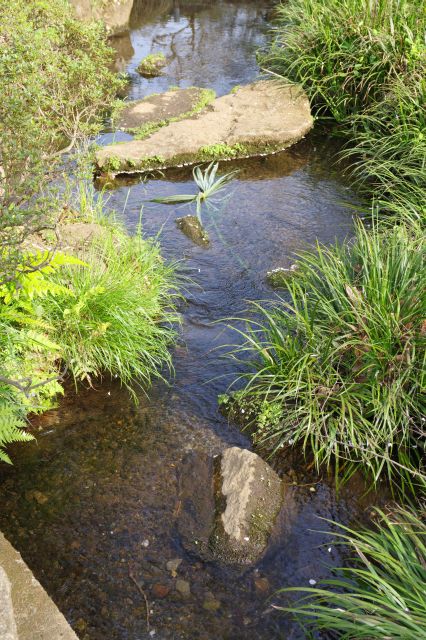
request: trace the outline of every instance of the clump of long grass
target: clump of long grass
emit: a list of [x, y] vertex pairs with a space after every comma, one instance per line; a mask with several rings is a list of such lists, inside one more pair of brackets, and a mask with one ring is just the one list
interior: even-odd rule
[[51, 337], [61, 345], [62, 357], [75, 380], [91, 380], [104, 374], [119, 378], [129, 389], [133, 381], [147, 387], [154, 376], [161, 376], [162, 369], [172, 366], [169, 349], [175, 337], [173, 326], [177, 319], [174, 307], [175, 269], [162, 260], [157, 243], [142, 239], [140, 232], [131, 238], [116, 228], [111, 230], [106, 228], [84, 256], [85, 265], [62, 269], [56, 276], [58, 281], [69, 288], [70, 296], [48, 296], [43, 304], [44, 316], [53, 329]]
[[390, 82], [398, 77], [420, 69], [424, 64], [424, 35], [426, 24], [426, 17], [422, 0], [291, 0], [277, 7], [276, 35], [272, 47], [261, 58], [262, 64], [287, 77], [304, 85], [316, 107], [329, 114], [337, 121], [345, 120], [349, 114], [362, 112], [374, 102], [382, 100], [385, 96]]
[[281, 609], [295, 615], [305, 630], [318, 630], [328, 632], [332, 638], [343, 640], [357, 640], [364, 638], [371, 640], [421, 640], [426, 638], [426, 528], [424, 512], [416, 513], [409, 509], [400, 508], [391, 514], [378, 512], [380, 519], [375, 529], [357, 531], [341, 526], [337, 536], [339, 541], [350, 554], [349, 566], [334, 570], [334, 577], [322, 583], [320, 587], [288, 589], [283, 591], [302, 593], [303, 597], [294, 605]]
[[313, 451], [317, 467], [335, 465], [335, 472], [349, 475], [358, 466], [375, 483], [382, 475], [399, 482], [401, 491], [407, 489], [406, 483], [425, 483], [422, 467], [425, 443], [424, 414], [426, 317], [425, 272], [425, 242], [420, 227], [396, 226], [383, 234], [377, 227], [369, 233], [359, 223], [354, 241], [341, 246], [323, 247], [300, 256], [298, 274], [288, 284], [290, 303], [281, 298], [270, 306], [254, 305], [257, 316], [247, 322], [244, 344], [233, 352], [234, 357], [244, 361], [250, 370], [244, 375], [245, 387], [236, 395], [239, 405], [249, 405], [255, 413], [252, 423], [256, 440], [275, 450], [279, 448], [298, 444], [308, 451]]
[[409, 212], [415, 218], [425, 221], [426, 212], [426, 78], [413, 74], [409, 78], [405, 75], [393, 81], [385, 98], [353, 119], [352, 126], [354, 132], [355, 146], [349, 144], [343, 153], [352, 163], [353, 173], [356, 182], [362, 191], [373, 194], [382, 207], [393, 211], [404, 218]]
[[423, 0], [290, 0], [278, 7], [275, 37], [269, 50], [260, 56], [262, 65], [279, 75], [302, 84], [311, 100], [316, 116], [337, 121], [340, 125], [340, 132], [351, 137], [351, 149], [347, 152], [356, 162], [356, 172], [359, 184], [363, 190], [400, 213], [400, 202], [412, 209], [416, 218], [424, 212], [425, 129], [426, 13]]

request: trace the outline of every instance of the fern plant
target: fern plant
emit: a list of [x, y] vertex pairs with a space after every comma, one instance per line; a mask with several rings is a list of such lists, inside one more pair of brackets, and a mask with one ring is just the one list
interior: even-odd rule
[[4, 449], [6, 445], [16, 442], [24, 442], [32, 440], [33, 436], [24, 429], [26, 425], [23, 417], [14, 408], [12, 404], [8, 403], [7, 398], [0, 398], [0, 460], [9, 464], [11, 464], [11, 459]]
[[[58, 378], [58, 362], [61, 356], [61, 347], [50, 338], [54, 328], [43, 317], [43, 308], [40, 304], [47, 295], [68, 297], [72, 295], [68, 288], [55, 281], [51, 276], [63, 265], [84, 265], [83, 261], [59, 252], [51, 256], [46, 250], [25, 254], [25, 269], [19, 274], [17, 282], [9, 282], [0, 287], [0, 352], [2, 356], [0, 367], [0, 461], [11, 463], [10, 458], [4, 449], [10, 443], [31, 440], [32, 436], [25, 430], [25, 416], [29, 413], [39, 413], [52, 407], [56, 398], [63, 390]], [[34, 271], [27, 271], [31, 263], [36, 267]], [[38, 267], [45, 262], [43, 268]]]

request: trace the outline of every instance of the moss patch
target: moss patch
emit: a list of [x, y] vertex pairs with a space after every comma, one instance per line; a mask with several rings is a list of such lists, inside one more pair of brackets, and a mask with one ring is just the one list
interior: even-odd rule
[[297, 265], [292, 265], [292, 267], [288, 269], [284, 268], [278, 268], [267, 272], [266, 276], [266, 280], [269, 286], [273, 288], [287, 288], [289, 283], [296, 277], [300, 275], [299, 271], [297, 269]]
[[[197, 153], [191, 154], [178, 154], [172, 157], [168, 158], [158, 155], [144, 157], [137, 160], [131, 159], [121, 159], [116, 156], [110, 156], [99, 168], [101, 174], [109, 173], [115, 175], [122, 173], [142, 173], [154, 170], [193, 165], [214, 160], [219, 161], [228, 161], [248, 157], [255, 157], [261, 155], [268, 155], [279, 152], [284, 150], [288, 145], [271, 144], [259, 142], [255, 144], [242, 144], [238, 143], [234, 145], [219, 144], [200, 148]], [[117, 146], [121, 144], [116, 142]]]
[[205, 160], [231, 159], [233, 158], [242, 157], [248, 154], [248, 148], [246, 145], [239, 143], [233, 145], [229, 145], [221, 143], [200, 148], [199, 153], [200, 159]]

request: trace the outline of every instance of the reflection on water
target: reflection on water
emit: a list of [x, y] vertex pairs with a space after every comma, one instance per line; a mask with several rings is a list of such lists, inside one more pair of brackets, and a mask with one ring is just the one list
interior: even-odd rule
[[[167, 90], [169, 86], [187, 87], [192, 86], [211, 87], [220, 95], [227, 93], [234, 85], [246, 83], [256, 77], [258, 70], [255, 59], [255, 51], [265, 43], [269, 26], [264, 17], [271, 2], [263, 0], [257, 2], [248, 0], [218, 0], [211, 2], [172, 0], [135, 0], [130, 18], [132, 52], [126, 59], [132, 80], [129, 99], [138, 99], [149, 94]], [[148, 79], [142, 77], [135, 71], [142, 58], [153, 52], [165, 53], [168, 63], [161, 77]], [[119, 40], [114, 39], [113, 46], [119, 45]]]
[[130, 16], [134, 2], [133, 0], [71, 0], [70, 1], [74, 8], [76, 15], [79, 19], [87, 21], [94, 20], [100, 20], [103, 22], [110, 33], [120, 33], [128, 29]]
[[[223, 166], [241, 170], [231, 187], [231, 195], [214, 214], [204, 216], [211, 241], [209, 249], [196, 246], [176, 228], [175, 218], [185, 214], [187, 209], [147, 203], [152, 197], [194, 192], [190, 169], [176, 171], [147, 182], [124, 180], [111, 192], [109, 205], [123, 214], [130, 231], [137, 225], [142, 207], [145, 235], [159, 236], [165, 257], [180, 261], [180, 270], [189, 277], [184, 294], [182, 337], [174, 352], [175, 376], [170, 386], [159, 384], [135, 407], [120, 386], [107, 381], [76, 396], [70, 388], [60, 408], [41, 417], [38, 441], [17, 449], [15, 468], [0, 470], [0, 527], [14, 543], [83, 640], [138, 640], [154, 637], [147, 632], [145, 602], [130, 576], [131, 572], [150, 601], [151, 633], [161, 640], [212, 640], [303, 639], [289, 620], [272, 612], [268, 598], [281, 586], [303, 585], [327, 575], [326, 563], [341, 563], [338, 553], [319, 546], [331, 538], [315, 529], [333, 531], [333, 526], [317, 520], [319, 516], [349, 523], [369, 504], [359, 499], [363, 486], [354, 484], [338, 498], [330, 481], [310, 475], [301, 461], [284, 460], [278, 471], [297, 485], [292, 489], [296, 506], [291, 534], [283, 536], [277, 528], [267, 555], [254, 567], [241, 570], [201, 562], [183, 550], [175, 527], [178, 509], [177, 482], [182, 457], [193, 448], [215, 454], [231, 444], [250, 447], [249, 439], [217, 412], [217, 396], [239, 372], [236, 363], [221, 357], [237, 335], [215, 321], [244, 312], [248, 301], [274, 298], [263, 277], [268, 269], [292, 264], [296, 252], [319, 241], [330, 243], [351, 233], [351, 215], [343, 203], [354, 200], [339, 174], [331, 170], [333, 149], [328, 143], [310, 139], [278, 155]], [[131, 16], [132, 70], [138, 60], [160, 42], [172, 57], [166, 77], [150, 82], [135, 76], [132, 97], [167, 87], [167, 83], [212, 85], [221, 93], [236, 83], [250, 80], [258, 73], [251, 51], [264, 40], [263, 2], [158, 2], [136, 2]], [[175, 589], [175, 579], [165, 565], [172, 558], [182, 558], [177, 575], [190, 583], [190, 596], [184, 599]], [[203, 604], [212, 596], [220, 603], [217, 611], [207, 610]]]

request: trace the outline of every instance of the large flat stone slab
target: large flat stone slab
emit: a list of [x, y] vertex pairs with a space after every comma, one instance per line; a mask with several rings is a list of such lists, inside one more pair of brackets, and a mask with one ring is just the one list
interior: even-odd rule
[[129, 131], [135, 133], [138, 138], [143, 138], [170, 123], [196, 114], [214, 100], [215, 96], [214, 91], [197, 87], [191, 87], [184, 89], [173, 89], [163, 93], [150, 95], [141, 100], [128, 102], [122, 110], [117, 121], [117, 127], [121, 130]]
[[99, 150], [95, 156], [99, 173], [112, 175], [143, 172], [206, 161], [265, 155], [283, 150], [303, 138], [313, 125], [308, 98], [299, 87], [280, 84], [274, 81], [260, 81], [240, 88], [230, 94], [216, 99], [211, 105], [197, 116], [167, 125], [145, 139], [109, 145]]
[[18, 640], [12, 601], [11, 594], [11, 586], [7, 575], [3, 568], [0, 565], [0, 640]]
[[[3, 623], [9, 635], [1, 635], [2, 627], [0, 623], [0, 640], [15, 640], [15, 624], [19, 640], [79, 640], [62, 614], [26, 565], [21, 556], [0, 532], [0, 567], [4, 569], [3, 580], [3, 593], [4, 601], [2, 605], [0, 581], [0, 617], [4, 616]], [[3, 610], [7, 599], [9, 603], [7, 609]], [[7, 624], [6, 628], [6, 616], [8, 616]]]

